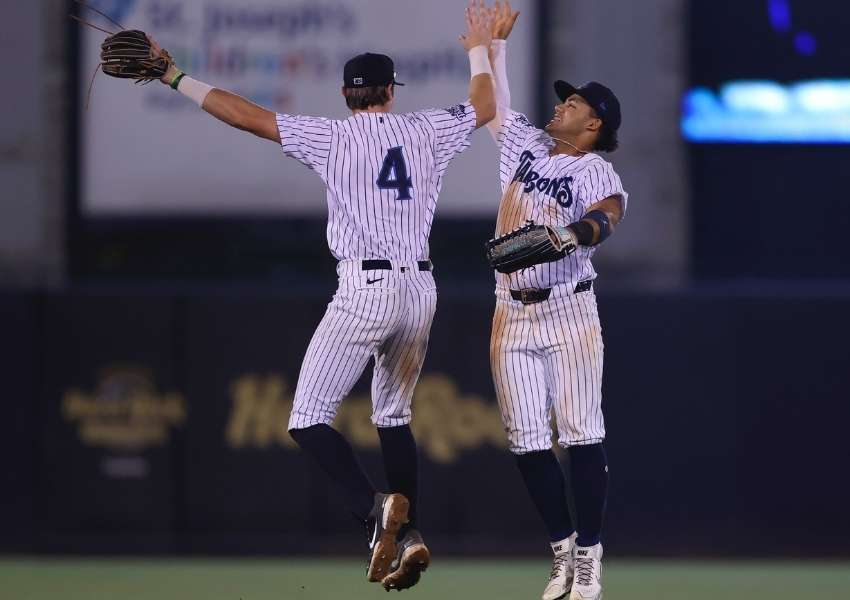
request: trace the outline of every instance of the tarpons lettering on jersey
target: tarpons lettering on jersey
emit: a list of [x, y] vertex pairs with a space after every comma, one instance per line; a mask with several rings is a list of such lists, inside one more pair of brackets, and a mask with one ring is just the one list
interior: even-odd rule
[[536, 171], [532, 169], [533, 164], [537, 159], [533, 153], [525, 150], [520, 157], [519, 165], [513, 178], [513, 182], [520, 181], [524, 184], [524, 193], [530, 193], [536, 189], [540, 192], [555, 198], [560, 205], [568, 209], [573, 203], [572, 183], [574, 177], [551, 178], [543, 177]]
[[[496, 236], [503, 235], [529, 220], [557, 227], [564, 227], [580, 219], [596, 203], [610, 196], [620, 196], [625, 211], [628, 196], [611, 164], [595, 153], [575, 155], [551, 154], [555, 141], [544, 131], [533, 126], [523, 114], [507, 109], [497, 137], [500, 153], [499, 177], [503, 195], [495, 232]], [[562, 285], [572, 290], [581, 282], [592, 281], [596, 276], [591, 259], [598, 246], [582, 246], [574, 253], [562, 259], [509, 274], [495, 273], [497, 284], [510, 289], [544, 289]]]

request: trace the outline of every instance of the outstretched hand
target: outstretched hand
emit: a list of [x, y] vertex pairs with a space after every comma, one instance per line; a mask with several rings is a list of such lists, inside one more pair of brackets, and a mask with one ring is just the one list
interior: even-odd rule
[[468, 51], [477, 46], [482, 45], [486, 48], [489, 48], [492, 38], [492, 21], [490, 12], [485, 6], [483, 0], [471, 0], [469, 5], [466, 9], [465, 17], [467, 29], [466, 33], [460, 36], [460, 41], [464, 48]]
[[509, 36], [520, 14], [520, 11], [513, 11], [509, 0], [504, 1], [496, 0], [493, 7], [489, 9], [489, 13], [492, 25], [491, 24], [492, 38], [506, 40]]

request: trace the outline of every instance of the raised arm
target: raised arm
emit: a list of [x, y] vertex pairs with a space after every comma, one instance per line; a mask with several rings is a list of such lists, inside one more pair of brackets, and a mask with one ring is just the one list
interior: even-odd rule
[[279, 144], [281, 141], [275, 113], [253, 103], [246, 99], [225, 90], [215, 88], [185, 75], [172, 65], [161, 81], [189, 97], [205, 111], [225, 123], [231, 126]]
[[472, 76], [469, 91], [469, 99], [476, 112], [476, 129], [490, 122], [496, 114], [496, 103], [492, 78], [492, 69], [489, 62], [488, 51], [492, 38], [491, 25], [488, 12], [483, 5], [483, 0], [477, 1], [473, 0], [466, 10], [466, 18], [467, 32], [459, 38], [469, 55]]
[[494, 74], [493, 78], [497, 108], [495, 118], [486, 126], [496, 142], [511, 104], [511, 98], [506, 66], [507, 40], [520, 13], [513, 10], [509, 2], [503, 2], [497, 1], [490, 11], [492, 23], [492, 39], [489, 56]]
[[[187, 76], [172, 64], [160, 81], [190, 98], [204, 110], [226, 124], [279, 144], [281, 140], [275, 113], [257, 105], [244, 98], [230, 92], [216, 88]], [[155, 52], [161, 52], [161, 47], [152, 39], [150, 39]]]
[[503, 112], [511, 107], [511, 95], [507, 73], [506, 62], [507, 43], [505, 39], [494, 39], [491, 44], [490, 53], [490, 59], [494, 74], [493, 76], [494, 88], [497, 106], [497, 111]]

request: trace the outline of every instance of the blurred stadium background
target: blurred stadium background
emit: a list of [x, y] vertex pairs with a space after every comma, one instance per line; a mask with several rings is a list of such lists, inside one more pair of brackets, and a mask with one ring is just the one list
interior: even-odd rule
[[[139, 88], [101, 75], [84, 110], [100, 37], [68, 21], [73, 1], [35, 0], [5, 5], [0, 42], [8, 69], [0, 113], [0, 364], [4, 397], [0, 422], [0, 597], [17, 599], [168, 598], [371, 598], [383, 591], [362, 578], [362, 533], [345, 515], [322, 475], [297, 451], [283, 428], [301, 357], [334, 287], [334, 264], [325, 242], [324, 190], [308, 171], [269, 145], [222, 126], [161, 85]], [[607, 599], [850, 597], [850, 490], [846, 436], [850, 415], [850, 248], [845, 233], [850, 222], [850, 47], [845, 40], [850, 4], [836, 0], [515, 0], [522, 13], [508, 56], [516, 108], [543, 124], [553, 107], [552, 79], [609, 83], [624, 103], [622, 149], [610, 157], [632, 196], [626, 222], [597, 256], [599, 302], [606, 344], [605, 390], [612, 482], [606, 533]], [[495, 150], [483, 131], [446, 177], [431, 242], [441, 295], [428, 358], [415, 401], [414, 427], [423, 455], [423, 525], [436, 562], [411, 598], [537, 598], [548, 573], [550, 549], [505, 446], [487, 359], [493, 283], [480, 249], [493, 229], [497, 198]], [[123, 23], [154, 33], [190, 73], [282, 111], [346, 117], [338, 91], [342, 61], [366, 48], [397, 57], [401, 110], [453, 104], [464, 96], [469, 68], [457, 43], [464, 3], [459, 0], [105, 0], [91, 2]], [[337, 421], [378, 481], [382, 476], [369, 411], [367, 374]]]

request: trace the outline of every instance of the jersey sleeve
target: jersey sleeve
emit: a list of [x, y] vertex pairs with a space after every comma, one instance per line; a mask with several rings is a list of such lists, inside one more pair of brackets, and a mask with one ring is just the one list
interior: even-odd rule
[[499, 145], [499, 135], [511, 105], [511, 96], [506, 64], [507, 40], [501, 39], [496, 39], [491, 42], [491, 51], [493, 70], [492, 76], [497, 108], [496, 117], [486, 125], [495, 142]]
[[532, 125], [525, 115], [506, 108], [504, 122], [497, 136], [496, 140], [500, 150], [500, 180], [503, 188], [509, 184], [513, 176], [514, 169], [524, 149], [529, 138], [533, 135], [537, 135], [542, 132]]
[[447, 108], [422, 111], [421, 115], [429, 124], [433, 130], [437, 169], [440, 174], [444, 172], [452, 159], [469, 147], [471, 135], [475, 129], [477, 120], [476, 112], [471, 103], [469, 101]]
[[621, 196], [624, 214], [627, 208], [628, 194], [624, 189], [620, 178], [614, 170], [612, 165], [605, 160], [596, 159], [584, 171], [579, 187], [579, 192], [585, 207], [588, 207], [611, 196]]
[[317, 117], [277, 114], [277, 122], [283, 151], [286, 156], [293, 158], [322, 175], [326, 169], [330, 152], [332, 134], [331, 129], [331, 120]]

